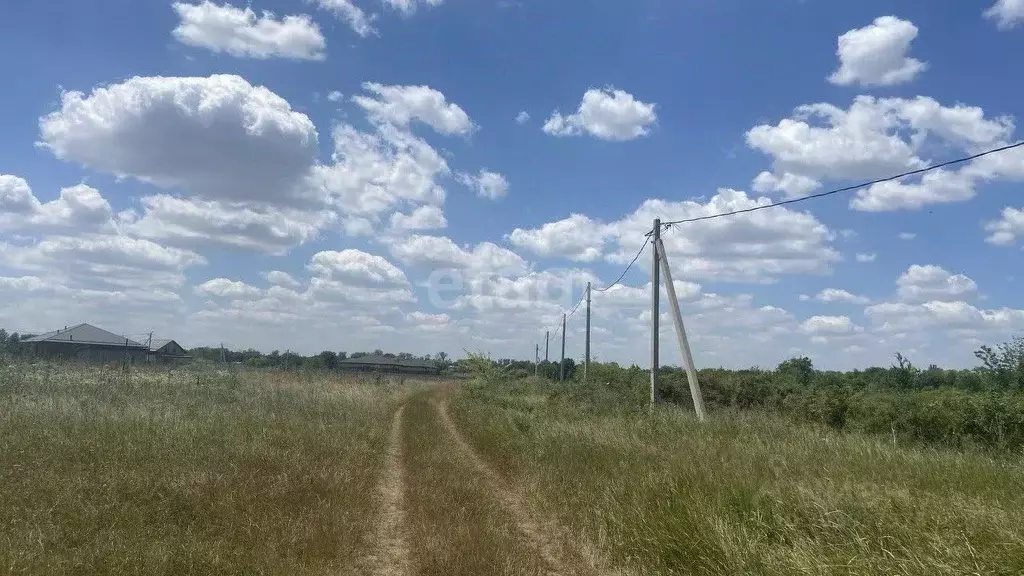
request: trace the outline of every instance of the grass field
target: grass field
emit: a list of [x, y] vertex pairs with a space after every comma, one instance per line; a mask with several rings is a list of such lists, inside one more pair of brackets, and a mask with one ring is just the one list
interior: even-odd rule
[[0, 572], [20, 574], [379, 574], [384, 575], [567, 574], [1024, 574], [1024, 461], [1017, 455], [894, 446], [884, 438], [840, 434], [758, 413], [718, 412], [706, 425], [671, 407], [648, 413], [562, 393], [539, 382], [500, 385], [373, 382], [316, 373], [198, 370], [122, 372], [97, 368], [36, 365], [0, 368]]
[[523, 384], [470, 388], [454, 402], [456, 419], [476, 448], [506, 476], [536, 498], [537, 506], [574, 532], [599, 543], [613, 564], [645, 574], [921, 574], [1024, 574], [1024, 464], [1020, 457], [894, 446], [883, 438], [839, 434], [829, 429], [794, 425], [785, 420], [757, 412], [716, 413], [705, 425], [675, 408], [632, 412], [552, 394], [553, 386]]
[[358, 564], [377, 508], [373, 496], [390, 417], [398, 397], [395, 392], [329, 378], [280, 373], [176, 372], [134, 372], [128, 382], [119, 369], [35, 367], [4, 371], [0, 381], [0, 572], [32, 574], [361, 574]]

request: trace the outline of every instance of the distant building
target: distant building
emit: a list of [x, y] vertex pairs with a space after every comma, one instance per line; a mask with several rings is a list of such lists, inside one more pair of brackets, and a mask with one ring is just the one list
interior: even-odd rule
[[150, 344], [149, 349], [148, 361], [152, 363], [164, 363], [185, 360], [189, 358], [185, 349], [175, 341], [170, 339], [153, 339]]
[[34, 356], [45, 358], [63, 358], [102, 362], [119, 362], [128, 361], [134, 363], [144, 362], [147, 358], [148, 346], [122, 336], [88, 324], [79, 325], [28, 338], [22, 344], [28, 347]]
[[402, 358], [382, 356], [365, 356], [357, 358], [348, 358], [344, 360], [339, 360], [338, 369], [365, 372], [399, 373], [406, 374], [440, 374], [441, 370], [435, 362], [428, 360], [409, 358]]

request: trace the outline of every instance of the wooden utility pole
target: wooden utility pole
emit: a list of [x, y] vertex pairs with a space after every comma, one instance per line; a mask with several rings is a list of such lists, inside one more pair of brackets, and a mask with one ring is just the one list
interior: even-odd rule
[[560, 382], [564, 381], [564, 371], [565, 349], [565, 344], [566, 336], [565, 332], [566, 328], [566, 314], [563, 314], [562, 332], [561, 345], [561, 358], [559, 370], [559, 380]]
[[585, 357], [583, 377], [583, 381], [586, 382], [588, 373], [591, 354], [591, 282], [588, 282], [586, 296], [586, 323], [585, 346]]
[[545, 363], [549, 362], [549, 335], [550, 335], [549, 331], [546, 331], [545, 336]]
[[672, 313], [680, 349], [682, 355], [694, 406], [697, 417], [702, 421], [706, 419], [706, 413], [704, 403], [687, 337], [685, 331], [680, 309], [674, 286], [666, 251], [662, 242], [659, 237], [656, 241], [656, 252], [660, 257], [660, 262], [664, 272], [666, 289]]
[[651, 343], [650, 402], [651, 407], [655, 404], [658, 381], [659, 357], [659, 313], [660, 305], [659, 301], [660, 285], [658, 246], [660, 242], [660, 233], [661, 223], [660, 219], [654, 219], [652, 233], [652, 246], [653, 250], [652, 265], [651, 308], [651, 324], [652, 328]]

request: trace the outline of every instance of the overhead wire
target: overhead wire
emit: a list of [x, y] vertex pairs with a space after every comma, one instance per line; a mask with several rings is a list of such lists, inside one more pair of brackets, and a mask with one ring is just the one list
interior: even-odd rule
[[[990, 155], [1024, 146], [1024, 140], [1014, 143], [983, 151], [978, 153], [890, 176], [876, 179], [827, 191], [743, 209], [677, 220], [661, 222], [661, 227], [666, 230], [676, 225], [720, 218], [754, 212], [856, 190], [882, 183], [926, 173], [946, 167], [972, 161]], [[636, 254], [616, 280], [609, 285], [602, 288], [591, 287], [591, 291], [605, 292], [622, 282], [626, 275], [646, 249], [652, 238], [653, 229], [645, 234], [645, 241]], [[575, 313], [586, 298], [586, 292], [565, 317], [567, 319]], [[556, 336], [560, 328], [557, 321], [553, 328]]]
[[[907, 177], [925, 173], [946, 167], [971, 161], [986, 156], [1024, 146], [1024, 140], [1015, 143], [991, 149], [968, 156], [947, 161], [923, 168], [913, 170], [890, 176], [827, 191], [743, 209], [671, 221], [662, 222], [661, 227], [666, 228], [674, 225], [709, 220], [753, 212], [801, 202], [868, 187], [877, 184], [901, 179]], [[653, 231], [648, 231], [646, 235], [649, 239]]]
[[604, 292], [619, 284], [631, 268], [637, 261], [644, 251], [651, 238], [649, 234], [638, 252], [633, 258], [629, 264], [616, 280], [611, 284], [603, 288], [592, 288], [593, 291]]
[[[595, 292], [605, 292], [620, 283], [632, 267], [643, 253], [650, 241], [650, 237], [648, 237], [639, 250], [616, 280], [611, 284], [603, 288], [597, 288], [592, 286], [591, 290]], [[586, 292], [574, 306], [571, 311], [566, 314], [567, 319], [573, 316], [580, 306], [586, 300]], [[558, 334], [557, 322], [555, 328], [555, 333]]]

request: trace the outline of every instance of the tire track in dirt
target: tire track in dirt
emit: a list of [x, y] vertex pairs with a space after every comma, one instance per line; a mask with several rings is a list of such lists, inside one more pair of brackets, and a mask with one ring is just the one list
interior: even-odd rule
[[549, 574], [553, 576], [566, 576], [579, 573], [597, 576], [611, 576], [619, 573], [604, 568], [591, 547], [577, 538], [571, 539], [579, 546], [574, 550], [585, 564], [583, 570], [569, 569], [560, 549], [560, 543], [570, 543], [566, 537], [567, 531], [552, 520], [537, 518], [521, 493], [508, 485], [483, 459], [460, 433], [450, 414], [447, 401], [442, 400], [433, 402], [443, 425], [453, 438], [459, 449], [470, 463], [485, 479], [491, 491], [497, 498], [505, 510], [510, 514], [519, 530], [539, 553], [550, 569]]
[[407, 576], [411, 574], [410, 565], [411, 548], [406, 533], [404, 497], [405, 479], [402, 440], [404, 405], [398, 408], [393, 418], [389, 435], [388, 450], [379, 489], [381, 509], [373, 540], [377, 552], [369, 560], [371, 574], [378, 576]]

